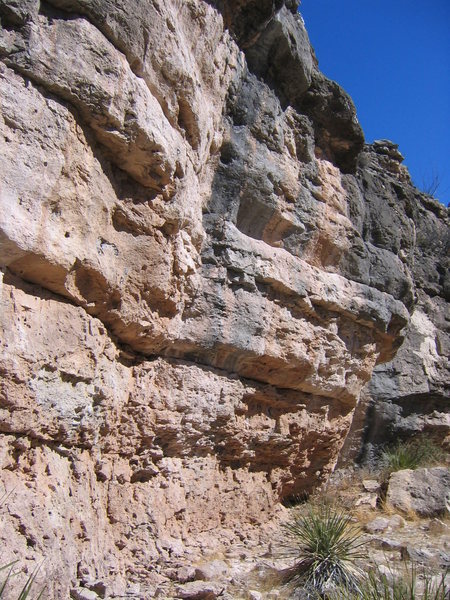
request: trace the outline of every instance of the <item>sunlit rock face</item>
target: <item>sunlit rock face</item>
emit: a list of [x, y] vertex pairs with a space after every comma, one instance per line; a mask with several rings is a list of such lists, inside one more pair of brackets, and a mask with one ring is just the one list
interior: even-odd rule
[[[0, 0], [0, 94], [1, 116], [0, 258], [2, 270], [0, 323], [1, 495], [6, 492], [1, 538], [8, 541], [4, 562], [16, 557], [28, 564], [45, 557], [41, 570], [51, 597], [65, 598], [85, 587], [107, 598], [148, 598], [168, 579], [170, 563], [182, 564], [251, 536], [274, 515], [280, 503], [325, 481], [337, 462], [363, 388], [377, 372], [371, 384], [387, 390], [386, 375], [405, 334], [415, 343], [415, 333], [441, 340], [428, 352], [422, 343], [421, 354], [428, 367], [418, 386], [421, 395], [445, 380], [445, 237], [447, 230], [445, 210], [413, 189], [398, 152], [389, 141], [366, 146], [349, 95], [319, 72], [296, 2], [111, 0]], [[396, 395], [409, 395], [417, 352], [404, 346], [410, 366]]]

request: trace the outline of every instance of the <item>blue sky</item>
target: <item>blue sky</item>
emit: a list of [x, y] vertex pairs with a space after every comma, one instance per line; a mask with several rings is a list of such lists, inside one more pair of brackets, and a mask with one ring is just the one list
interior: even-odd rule
[[333, 0], [302, 0], [299, 10], [303, 17], [321, 69], [328, 77], [335, 80], [352, 96], [367, 142], [386, 137], [398, 144], [415, 184], [421, 189], [430, 183], [434, 176], [439, 176], [440, 184], [436, 196], [446, 205], [450, 198], [450, 0]]

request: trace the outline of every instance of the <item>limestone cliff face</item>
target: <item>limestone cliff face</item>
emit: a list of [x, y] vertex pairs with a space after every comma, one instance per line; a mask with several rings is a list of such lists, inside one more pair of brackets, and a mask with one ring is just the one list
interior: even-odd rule
[[[448, 298], [445, 239], [448, 231], [445, 209], [413, 188], [396, 147], [387, 141], [365, 146], [352, 101], [340, 87], [320, 74], [296, 2], [259, 0], [0, 0], [0, 145], [0, 260], [2, 268], [0, 328], [1, 491], [9, 494], [2, 507], [0, 535], [9, 545], [1, 559], [46, 560], [42, 568], [51, 598], [67, 598], [82, 586], [108, 598], [149, 598], [168, 575], [169, 562], [183, 563], [244, 538], [272, 517], [279, 502], [325, 481], [336, 463], [362, 392], [387, 401], [436, 393], [444, 399], [448, 342], [444, 314]], [[406, 332], [410, 343], [394, 358]]]

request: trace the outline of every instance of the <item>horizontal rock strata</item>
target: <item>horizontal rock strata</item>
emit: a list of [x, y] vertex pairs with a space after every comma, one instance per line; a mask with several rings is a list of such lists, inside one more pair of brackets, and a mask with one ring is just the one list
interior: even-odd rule
[[[351, 425], [362, 392], [376, 370], [378, 381], [406, 354], [411, 370], [402, 369], [403, 395], [427, 393], [445, 378], [444, 288], [446, 215], [442, 207], [413, 188], [396, 147], [385, 140], [367, 147], [349, 95], [319, 72], [296, 2], [237, 0], [167, 0], [0, 0], [0, 203], [0, 331], [0, 367], [2, 539], [8, 541], [4, 562], [17, 558], [30, 570], [44, 557], [41, 573], [50, 597], [149, 598], [169, 577], [168, 565], [193, 563], [203, 553], [214, 553], [249, 536], [275, 516], [279, 503], [311, 490], [332, 472]], [[442, 341], [420, 354], [428, 370], [413, 390], [406, 380], [415, 369], [414, 333]], [[412, 342], [396, 355], [405, 335]]]

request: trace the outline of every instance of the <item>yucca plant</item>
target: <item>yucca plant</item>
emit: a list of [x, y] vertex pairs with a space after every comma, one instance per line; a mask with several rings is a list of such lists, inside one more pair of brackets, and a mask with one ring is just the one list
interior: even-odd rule
[[293, 559], [295, 563], [293, 567], [286, 572], [286, 583], [297, 588], [304, 588], [312, 598], [326, 598], [329, 590], [338, 587], [357, 592], [359, 588], [361, 573], [355, 564], [356, 560], [365, 556], [361, 549], [363, 544], [361, 531], [352, 523], [350, 515], [336, 510], [330, 506], [325, 506], [317, 508], [310, 508], [306, 514], [297, 514], [288, 522], [284, 526], [285, 538], [282, 544], [285, 556]]
[[[7, 588], [12, 578], [15, 574], [13, 572], [13, 568], [17, 561], [14, 561], [10, 563], [0, 567], [0, 572], [7, 571], [6, 577], [0, 585], [0, 598], [4, 598], [7, 591]], [[31, 590], [39, 569], [38, 566], [28, 578], [25, 584], [17, 597], [17, 600], [27, 600], [31, 592]], [[44, 588], [35, 599], [40, 600], [43, 596]]]
[[[17, 574], [13, 572], [14, 565], [19, 561], [16, 560], [0, 567], [0, 574], [7, 570], [6, 578], [0, 583], [0, 599], [5, 597], [11, 579]], [[31, 590], [41, 565], [38, 565], [31, 574], [17, 597], [17, 600], [27, 600], [31, 592]], [[13, 491], [12, 489], [8, 494], [6, 491], [0, 499], [0, 507], [4, 504]], [[36, 600], [40, 600], [43, 596], [45, 590], [45, 586], [36, 598]]]
[[357, 594], [345, 589], [337, 590], [330, 596], [330, 600], [450, 600], [450, 589], [446, 583], [447, 572], [442, 573], [437, 580], [430, 573], [422, 572], [420, 578], [416, 565], [405, 565], [404, 572], [400, 575], [392, 573], [389, 577], [384, 573], [374, 570], [370, 571], [361, 583]]

